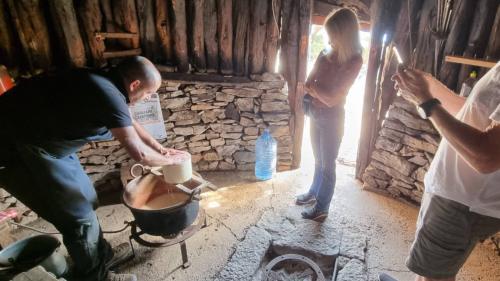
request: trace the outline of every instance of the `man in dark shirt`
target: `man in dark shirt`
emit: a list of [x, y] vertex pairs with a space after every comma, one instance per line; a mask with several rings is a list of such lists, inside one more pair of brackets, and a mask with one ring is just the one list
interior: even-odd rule
[[53, 224], [62, 234], [65, 245], [75, 264], [73, 276], [75, 280], [137, 280], [135, 276], [130, 274], [108, 274], [108, 266], [113, 254], [109, 245], [104, 239], [94, 209], [97, 199], [93, 185], [80, 164], [76, 153], [86, 142], [109, 139], [112, 135], [123, 145], [134, 160], [152, 166], [169, 164], [171, 160], [168, 156], [177, 152], [165, 148], [131, 118], [127, 105], [147, 98], [161, 86], [161, 77], [158, 71], [150, 61], [143, 57], [132, 57], [124, 60], [114, 68], [106, 72], [80, 69], [52, 75], [41, 75], [22, 82], [0, 97], [0, 185], [42, 217]]

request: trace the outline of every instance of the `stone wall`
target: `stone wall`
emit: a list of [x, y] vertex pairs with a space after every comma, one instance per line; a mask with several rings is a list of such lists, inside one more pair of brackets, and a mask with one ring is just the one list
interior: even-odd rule
[[[183, 83], [164, 81], [159, 92], [168, 139], [161, 141], [165, 146], [187, 151], [192, 154], [193, 168], [198, 171], [231, 170], [253, 170], [255, 162], [255, 141], [267, 126], [278, 142], [278, 170], [290, 170], [292, 157], [292, 139], [290, 133], [290, 120], [291, 114], [285, 82], [281, 75], [266, 73], [252, 76], [252, 82], [232, 84], [227, 83], [213, 84], [202, 82]], [[80, 160], [86, 171], [99, 189], [115, 188], [119, 184], [119, 170], [121, 166], [132, 162], [124, 148], [116, 141], [89, 143], [79, 153]]]
[[363, 176], [364, 188], [384, 193], [415, 204], [420, 204], [424, 189], [423, 180], [440, 142], [440, 137], [438, 133], [430, 122], [419, 117], [414, 105], [398, 97], [390, 107], [376, 141], [375, 149], [372, 155], [372, 159]]

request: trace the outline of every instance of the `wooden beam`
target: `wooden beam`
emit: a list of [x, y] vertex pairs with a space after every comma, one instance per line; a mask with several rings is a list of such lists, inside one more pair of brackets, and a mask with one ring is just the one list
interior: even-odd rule
[[53, 58], [49, 34], [46, 21], [44, 16], [44, 12], [41, 0], [7, 0], [7, 2], [10, 14], [20, 40], [22, 48], [30, 70], [43, 69], [47, 70], [51, 67]]
[[92, 62], [91, 64], [95, 67], [99, 67], [103, 66], [106, 62], [103, 55], [105, 48], [104, 42], [101, 40], [96, 40], [95, 35], [97, 32], [101, 32], [102, 24], [102, 16], [100, 11], [99, 2], [98, 0], [87, 0], [83, 1], [74, 1], [75, 5], [76, 13], [82, 32], [83, 41], [86, 45], [87, 49], [90, 54], [87, 58], [91, 58]]
[[[135, 0], [112, 0], [112, 4], [114, 20], [116, 24], [116, 31], [119, 32], [132, 33], [139, 34], [139, 27], [136, 7]], [[138, 48], [140, 47], [140, 42], [139, 38], [134, 38], [129, 40], [121, 40], [117, 43], [123, 47], [127, 49]], [[95, 12], [100, 13], [100, 10]]]
[[485, 58], [488, 59], [492, 59], [496, 60], [500, 59], [500, 4], [496, 10], [496, 14], [494, 22], [493, 21], [491, 32], [488, 43], [485, 53]]
[[171, 0], [172, 6], [172, 27], [173, 35], [174, 51], [177, 63], [178, 71], [183, 72], [189, 71], [188, 51], [187, 42], [187, 34], [186, 11], [185, 0]]
[[104, 24], [104, 28], [106, 32], [110, 32], [110, 33], [115, 31], [115, 26], [111, 4], [111, 0], [101, 0], [100, 3]]
[[249, 31], [250, 39], [249, 62], [250, 68], [249, 70], [251, 74], [258, 74], [264, 72], [264, 47], [266, 43], [266, 28], [268, 16], [267, 17], [268, 0], [253, 0], [251, 3], [251, 11], [250, 24]]
[[445, 59], [446, 62], [474, 66], [486, 68], [493, 68], [496, 64], [498, 62], [477, 59], [464, 57], [456, 56], [446, 56]]
[[232, 63], [233, 55], [232, 51], [233, 45], [232, 14], [232, 0], [217, 0], [218, 22], [218, 34], [219, 54], [220, 70], [223, 75], [232, 74], [233, 70]]
[[139, 34], [135, 33], [129, 33], [111, 32], [96, 32], [95, 35], [96, 39], [100, 40], [111, 39], [137, 39], [139, 38]]
[[58, 38], [58, 42], [64, 54], [66, 64], [75, 67], [82, 67], [86, 65], [86, 61], [85, 48], [81, 36], [76, 15], [72, 1], [59, 0], [48, 1], [54, 25], [53, 26], [56, 32]]
[[225, 76], [214, 74], [206, 75], [208, 74], [191, 74], [187, 73], [165, 72], [161, 72], [162, 78], [164, 80], [175, 82], [192, 84], [194, 83], [199, 84], [222, 85], [220, 86], [239, 84], [251, 86], [254, 86], [255, 82], [246, 77], [230, 76]]
[[217, 5], [216, 0], [205, 0], [204, 5], [204, 42], [206, 53], [206, 65], [208, 73], [214, 73], [218, 71], [219, 67], [219, 60], [217, 36]]
[[5, 1], [0, 1], [0, 30], [3, 32], [0, 32], [0, 63], [8, 67], [19, 67], [18, 52], [16, 46], [16, 41], [13, 33], [14, 29]]
[[139, 24], [141, 49], [143, 50], [143, 54], [151, 60], [155, 62], [159, 61], [161, 59], [160, 46], [158, 43], [159, 38], [156, 30], [155, 15], [155, 0], [136, 0], [137, 13], [138, 17]]
[[122, 57], [135, 56], [140, 55], [142, 51], [140, 48], [138, 48], [136, 49], [124, 50], [120, 51], [108, 51], [103, 53], [103, 57], [106, 59]]
[[162, 53], [165, 60], [172, 63], [174, 57], [173, 50], [173, 43], [169, 20], [170, 19], [169, 14], [169, 0], [155, 0], [155, 10], [156, 14], [155, 18], [156, 24], [156, 29], [157, 31]]
[[265, 58], [265, 65], [264, 70], [267, 72], [275, 72], [276, 65], [276, 61], [278, 49], [278, 45], [280, 29], [280, 24], [281, 20], [280, 16], [281, 6], [281, 0], [272, 0], [274, 1], [269, 1], [267, 25], [266, 37]]
[[416, 68], [429, 73], [433, 72], [435, 48], [435, 40], [431, 32], [431, 25], [428, 23], [435, 22], [436, 19], [435, 12], [437, 0], [424, 0], [422, 8], [420, 12], [420, 20], [417, 29], [418, 38], [415, 46], [415, 56], [414, 54], [412, 65]]
[[191, 50], [193, 65], [197, 72], [205, 72], [206, 70], [205, 48], [204, 41], [204, 0], [191, 0], [192, 5], [190, 11], [191, 11], [192, 25], [192, 29], [190, 33], [191, 46]]
[[246, 53], [245, 53], [248, 37], [248, 33], [250, 17], [250, 0], [239, 0], [234, 2], [233, 11], [233, 24], [235, 28], [234, 31], [233, 57], [234, 75], [245, 75], [246, 71]]

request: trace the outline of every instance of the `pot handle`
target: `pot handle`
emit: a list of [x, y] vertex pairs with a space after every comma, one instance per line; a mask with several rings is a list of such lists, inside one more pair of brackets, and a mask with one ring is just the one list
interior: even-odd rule
[[[129, 170], [130, 174], [133, 178], [136, 178], [145, 174], [146, 170], [146, 169], [143, 164], [137, 163], [133, 165], [132, 165]], [[138, 175], [135, 174], [134, 169], [135, 171], [138, 167], [140, 170], [140, 174]]]

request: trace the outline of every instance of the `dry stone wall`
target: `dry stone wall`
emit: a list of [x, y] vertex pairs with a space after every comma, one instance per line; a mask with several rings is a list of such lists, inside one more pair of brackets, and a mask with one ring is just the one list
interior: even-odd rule
[[372, 154], [372, 161], [366, 169], [363, 176], [364, 188], [388, 194], [399, 199], [416, 204], [421, 202], [424, 190], [423, 180], [440, 142], [440, 136], [433, 126], [429, 121], [421, 119], [416, 111], [415, 106], [401, 98], [397, 98], [391, 106], [383, 123]]
[[[181, 150], [189, 151], [192, 155], [193, 168], [198, 171], [231, 170], [253, 170], [255, 163], [255, 143], [259, 136], [267, 126], [278, 143], [278, 169], [283, 170], [290, 169], [292, 157], [292, 138], [290, 132], [290, 122], [291, 114], [285, 81], [280, 74], [265, 73], [251, 76], [252, 82], [235, 84], [183, 83], [164, 81], [159, 91], [160, 100], [168, 138], [161, 142], [166, 146]], [[114, 188], [120, 185], [119, 172], [121, 166], [132, 162], [124, 148], [116, 141], [89, 143], [79, 153], [80, 160], [86, 171], [99, 189]]]

